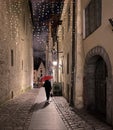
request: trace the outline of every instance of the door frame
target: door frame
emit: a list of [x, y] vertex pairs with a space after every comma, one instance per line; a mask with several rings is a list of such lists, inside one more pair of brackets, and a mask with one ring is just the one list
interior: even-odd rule
[[[92, 97], [90, 93], [89, 95], [88, 88], [92, 87], [92, 90], [94, 89], [95, 85], [93, 85], [94, 80], [93, 77], [91, 77], [90, 73], [94, 73], [92, 72], [95, 66], [93, 66], [93, 61], [94, 63], [96, 59], [95, 59], [91, 61], [91, 59], [95, 57], [95, 56], [99, 56], [102, 57], [106, 64], [108, 75], [106, 82], [107, 82], [106, 89], [107, 90], [106, 93], [106, 122], [110, 123], [111, 125], [112, 123], [112, 69], [109, 57], [106, 51], [103, 47], [99, 46], [97, 46], [93, 48], [87, 53], [85, 60], [84, 69], [84, 84], [83, 82], [84, 88], [83, 92], [84, 100], [84, 107], [86, 108], [92, 105], [93, 106], [92, 104], [96, 101], [93, 100], [95, 100], [93, 96]], [[89, 97], [90, 94], [90, 99]], [[90, 81], [89, 79], [90, 77]], [[92, 92], [94, 91], [90, 91]]]

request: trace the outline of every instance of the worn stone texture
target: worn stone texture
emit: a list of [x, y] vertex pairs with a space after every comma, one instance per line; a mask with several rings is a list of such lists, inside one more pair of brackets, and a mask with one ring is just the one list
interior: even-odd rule
[[[0, 103], [2, 103], [6, 100], [10, 98], [12, 98], [19, 94], [21, 92], [25, 90], [32, 85], [32, 74], [33, 61], [32, 54], [32, 26], [30, 12], [28, 1], [22, 0], [1, 0], [0, 3], [0, 50]], [[11, 63], [12, 59], [13, 61], [13, 66]]]
[[[100, 103], [99, 101], [98, 105], [100, 105], [101, 111], [105, 109], [107, 109], [105, 111], [106, 117], [104, 117], [107, 123], [112, 124], [113, 126], [113, 104], [112, 102], [113, 98], [112, 94], [113, 90], [113, 81], [112, 77], [113, 69], [113, 49], [112, 40], [113, 42], [112, 31], [112, 27], [110, 23], [109, 22], [109, 18], [112, 18], [112, 11], [111, 13], [112, 7], [112, 0], [104, 1], [103, 0], [100, 6], [101, 6], [100, 15], [98, 21], [101, 20], [99, 26], [91, 33], [90, 31], [90, 35], [86, 37], [87, 31], [91, 29], [87, 28], [87, 19], [89, 19], [89, 14], [88, 17], [85, 13], [85, 9], [90, 5], [90, 1], [92, 3], [95, 1], [84, 0], [86, 1], [78, 0], [72, 0], [72, 2], [68, 0], [65, 0], [63, 9], [61, 17], [62, 23], [62, 25], [58, 28], [58, 32], [62, 32], [57, 34], [59, 38], [57, 38], [62, 40], [58, 42], [63, 46], [60, 46], [63, 51], [63, 57], [62, 59], [59, 55], [59, 61], [61, 60], [64, 62], [62, 63], [63, 73], [60, 74], [62, 78], [58, 81], [63, 82], [62, 86], [63, 90], [63, 94], [69, 102], [69, 103], [73, 105], [77, 108], [88, 108], [88, 107], [94, 110], [94, 108], [98, 109], [96, 105], [96, 98], [98, 89], [96, 88], [98, 85], [97, 86], [96, 76], [99, 76], [98, 75], [95, 70], [96, 70], [98, 65], [97, 60], [100, 56], [106, 64], [106, 68], [103, 70], [101, 75], [105, 75], [105, 79], [102, 80], [103, 83], [101, 85], [101, 80], [102, 78], [100, 76], [99, 82], [99, 86], [103, 85], [104, 86], [98, 95]], [[105, 107], [103, 108], [100, 104], [101, 102], [100, 97], [104, 97], [101, 99], [103, 99]], [[69, 14], [68, 10], [70, 8], [71, 15], [69, 18], [70, 12]], [[105, 94], [104, 96], [104, 87], [106, 87]], [[75, 57], [75, 63], [73, 67], [73, 64], [74, 59]], [[73, 53], [73, 44], [75, 48]], [[66, 72], [69, 67], [69, 73]], [[70, 27], [69, 25], [69, 21], [71, 21]], [[94, 27], [93, 23], [90, 27]], [[67, 55], [67, 54], [69, 54], [69, 60]], [[74, 34], [74, 38], [73, 35], [70, 34]], [[92, 16], [91, 18], [93, 18], [93, 15]], [[93, 19], [91, 20], [94, 21]], [[72, 40], [75, 39], [74, 41]], [[99, 56], [98, 58], [96, 57]], [[71, 98], [71, 103], [70, 101]]]
[[58, 31], [58, 38], [59, 36], [58, 40], [59, 46], [58, 44], [59, 48], [57, 49], [62, 52], [63, 50], [63, 54], [61, 53], [59, 53], [59, 64], [62, 64], [63, 66], [62, 71], [59, 75], [59, 81], [64, 83], [62, 84], [63, 88], [64, 97], [69, 101], [71, 97], [70, 94], [71, 96], [71, 86], [72, 86], [71, 82], [72, 82], [71, 76], [72, 58], [72, 27], [73, 15], [72, 15], [73, 13], [72, 0], [66, 0], [64, 4], [64, 6], [61, 17], [62, 23], [62, 24], [63, 25], [59, 26]]

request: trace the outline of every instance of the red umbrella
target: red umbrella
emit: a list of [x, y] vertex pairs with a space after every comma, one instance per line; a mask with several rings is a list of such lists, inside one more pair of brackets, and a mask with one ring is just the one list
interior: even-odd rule
[[44, 76], [39, 80], [42, 82], [46, 80], [49, 80], [53, 78], [53, 76], [47, 75], [45, 76]]

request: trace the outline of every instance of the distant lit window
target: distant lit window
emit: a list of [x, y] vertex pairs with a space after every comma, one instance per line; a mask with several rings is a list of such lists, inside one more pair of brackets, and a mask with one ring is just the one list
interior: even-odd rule
[[101, 10], [102, 6], [101, 8], [102, 4], [102, 0], [91, 0], [90, 2], [85, 9], [85, 37], [89, 36], [89, 35], [97, 29], [101, 24]]

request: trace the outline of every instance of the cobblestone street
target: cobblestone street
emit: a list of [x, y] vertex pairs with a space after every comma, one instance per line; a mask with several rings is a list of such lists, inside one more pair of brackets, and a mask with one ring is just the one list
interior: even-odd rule
[[79, 111], [70, 107], [66, 100], [62, 97], [54, 97], [53, 99], [56, 105], [56, 107], [61, 117], [65, 123], [66, 127], [70, 130], [113, 130], [111, 127], [99, 120], [88, 114], [86, 111], [80, 110]]
[[[0, 107], [0, 130], [28, 130], [29, 125], [31, 120], [32, 113], [31, 109], [38, 94], [39, 90], [40, 89], [32, 89], [16, 98], [13, 99], [4, 104]], [[63, 97], [53, 97], [52, 100], [53, 103], [54, 101], [57, 110], [59, 114], [67, 128], [67, 130], [111, 130], [113, 129], [102, 122], [86, 113], [87, 112], [75, 110], [71, 107], [69, 105]]]
[[0, 107], [0, 130], [27, 130], [29, 126], [30, 121], [32, 114], [32, 112], [30, 112], [30, 109], [32, 106], [38, 93], [38, 89], [33, 89], [29, 91], [12, 100], [11, 100], [4, 104]]

